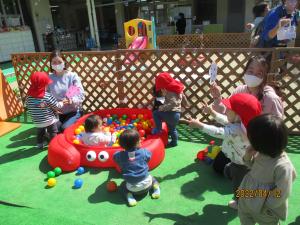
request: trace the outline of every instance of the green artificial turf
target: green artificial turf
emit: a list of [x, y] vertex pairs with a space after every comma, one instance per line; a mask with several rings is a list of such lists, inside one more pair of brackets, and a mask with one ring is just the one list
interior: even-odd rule
[[[122, 180], [119, 174], [113, 170], [88, 169], [85, 174], [76, 177], [75, 172], [60, 175], [57, 179], [57, 185], [51, 189], [46, 189], [46, 173], [51, 169], [47, 162], [47, 150], [42, 151], [35, 148], [35, 130], [31, 123], [23, 123], [20, 128], [0, 138], [1, 147], [0, 158], [0, 224], [10, 225], [23, 224], [37, 224], [54, 225], [65, 224], [86, 225], [90, 224], [121, 225], [141, 225], [145, 224], [156, 225], [167, 225], [171, 224], [182, 225], [197, 224], [212, 225], [239, 224], [236, 212], [226, 206], [232, 196], [230, 182], [224, 178], [215, 174], [210, 166], [202, 162], [194, 162], [197, 151], [203, 149], [211, 139], [195, 131], [190, 131], [184, 124], [179, 127], [180, 138], [179, 147], [167, 149], [165, 159], [161, 165], [150, 173], [160, 181], [161, 187], [161, 199], [153, 200], [148, 196], [141, 200], [136, 207], [131, 208], [127, 207], [120, 193], [107, 193], [106, 188], [106, 181], [112, 179], [119, 185]], [[298, 178], [294, 184], [293, 191], [289, 203], [289, 216], [287, 222], [280, 223], [293, 225], [300, 224], [300, 183]], [[289, 141], [289, 155], [298, 172], [300, 169], [300, 148], [298, 144], [300, 140], [300, 136], [290, 136]], [[81, 189], [72, 189], [74, 180], [79, 177], [85, 181]]]

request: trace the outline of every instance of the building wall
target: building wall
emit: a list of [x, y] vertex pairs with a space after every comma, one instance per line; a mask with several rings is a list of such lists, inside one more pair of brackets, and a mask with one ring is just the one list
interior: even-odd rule
[[245, 3], [245, 23], [248, 23], [253, 21], [254, 19], [253, 12], [252, 14], [252, 9], [255, 5], [257, 0], [246, 0]]
[[30, 12], [32, 16], [34, 28], [35, 28], [35, 34], [37, 38], [39, 50], [41, 51], [45, 51], [42, 34], [46, 32], [47, 31], [47, 27], [49, 27], [53, 28], [53, 24], [52, 17], [50, 10], [50, 7], [49, 0], [27, 0], [27, 5]]
[[228, 0], [217, 0], [217, 23], [219, 24], [223, 24], [224, 28], [224, 32], [227, 32], [227, 25], [228, 9]]

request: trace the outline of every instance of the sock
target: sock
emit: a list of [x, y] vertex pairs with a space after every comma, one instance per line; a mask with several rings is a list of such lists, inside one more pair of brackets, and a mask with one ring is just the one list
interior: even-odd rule
[[151, 195], [153, 199], [158, 199], [160, 196], [160, 188], [158, 183], [157, 183], [153, 185], [153, 191], [152, 195]]
[[132, 207], [137, 205], [137, 202], [133, 196], [132, 193], [128, 193], [127, 195], [127, 199], [129, 206], [131, 206]]

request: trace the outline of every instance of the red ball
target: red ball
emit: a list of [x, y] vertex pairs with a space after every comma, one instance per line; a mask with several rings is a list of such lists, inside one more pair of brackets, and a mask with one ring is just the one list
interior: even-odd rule
[[112, 133], [116, 130], [114, 128], [110, 128], [110, 132]]
[[141, 129], [138, 131], [140, 135], [140, 137], [144, 137], [146, 133], [145, 130]]
[[116, 192], [117, 190], [117, 185], [115, 181], [108, 181], [106, 187], [107, 187], [107, 191], [110, 192]]
[[141, 130], [143, 128], [142, 125], [143, 124], [138, 123], [136, 127], [138, 129], [136, 130]]
[[112, 116], [110, 114], [106, 114], [106, 118], [110, 118]]
[[132, 114], [131, 117], [132, 120], [134, 120], [138, 117], [137, 116], [136, 114]]
[[143, 117], [144, 120], [146, 120], [150, 117], [146, 114], [144, 114]]
[[205, 151], [202, 150], [198, 152], [197, 155], [197, 159], [203, 161], [205, 158], [205, 154], [206, 156]]

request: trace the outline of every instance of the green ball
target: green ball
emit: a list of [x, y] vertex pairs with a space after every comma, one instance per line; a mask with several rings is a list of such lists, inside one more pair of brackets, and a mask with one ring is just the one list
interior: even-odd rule
[[60, 167], [56, 167], [54, 170], [55, 175], [58, 176], [62, 173], [62, 171]]
[[47, 177], [50, 178], [54, 178], [55, 176], [55, 172], [51, 171], [50, 170], [47, 174]]
[[122, 114], [122, 119], [126, 120], [127, 119], [127, 115], [125, 113], [123, 116]]
[[113, 115], [112, 116], [113, 121], [114, 120], [118, 118], [119, 117], [115, 114]]

